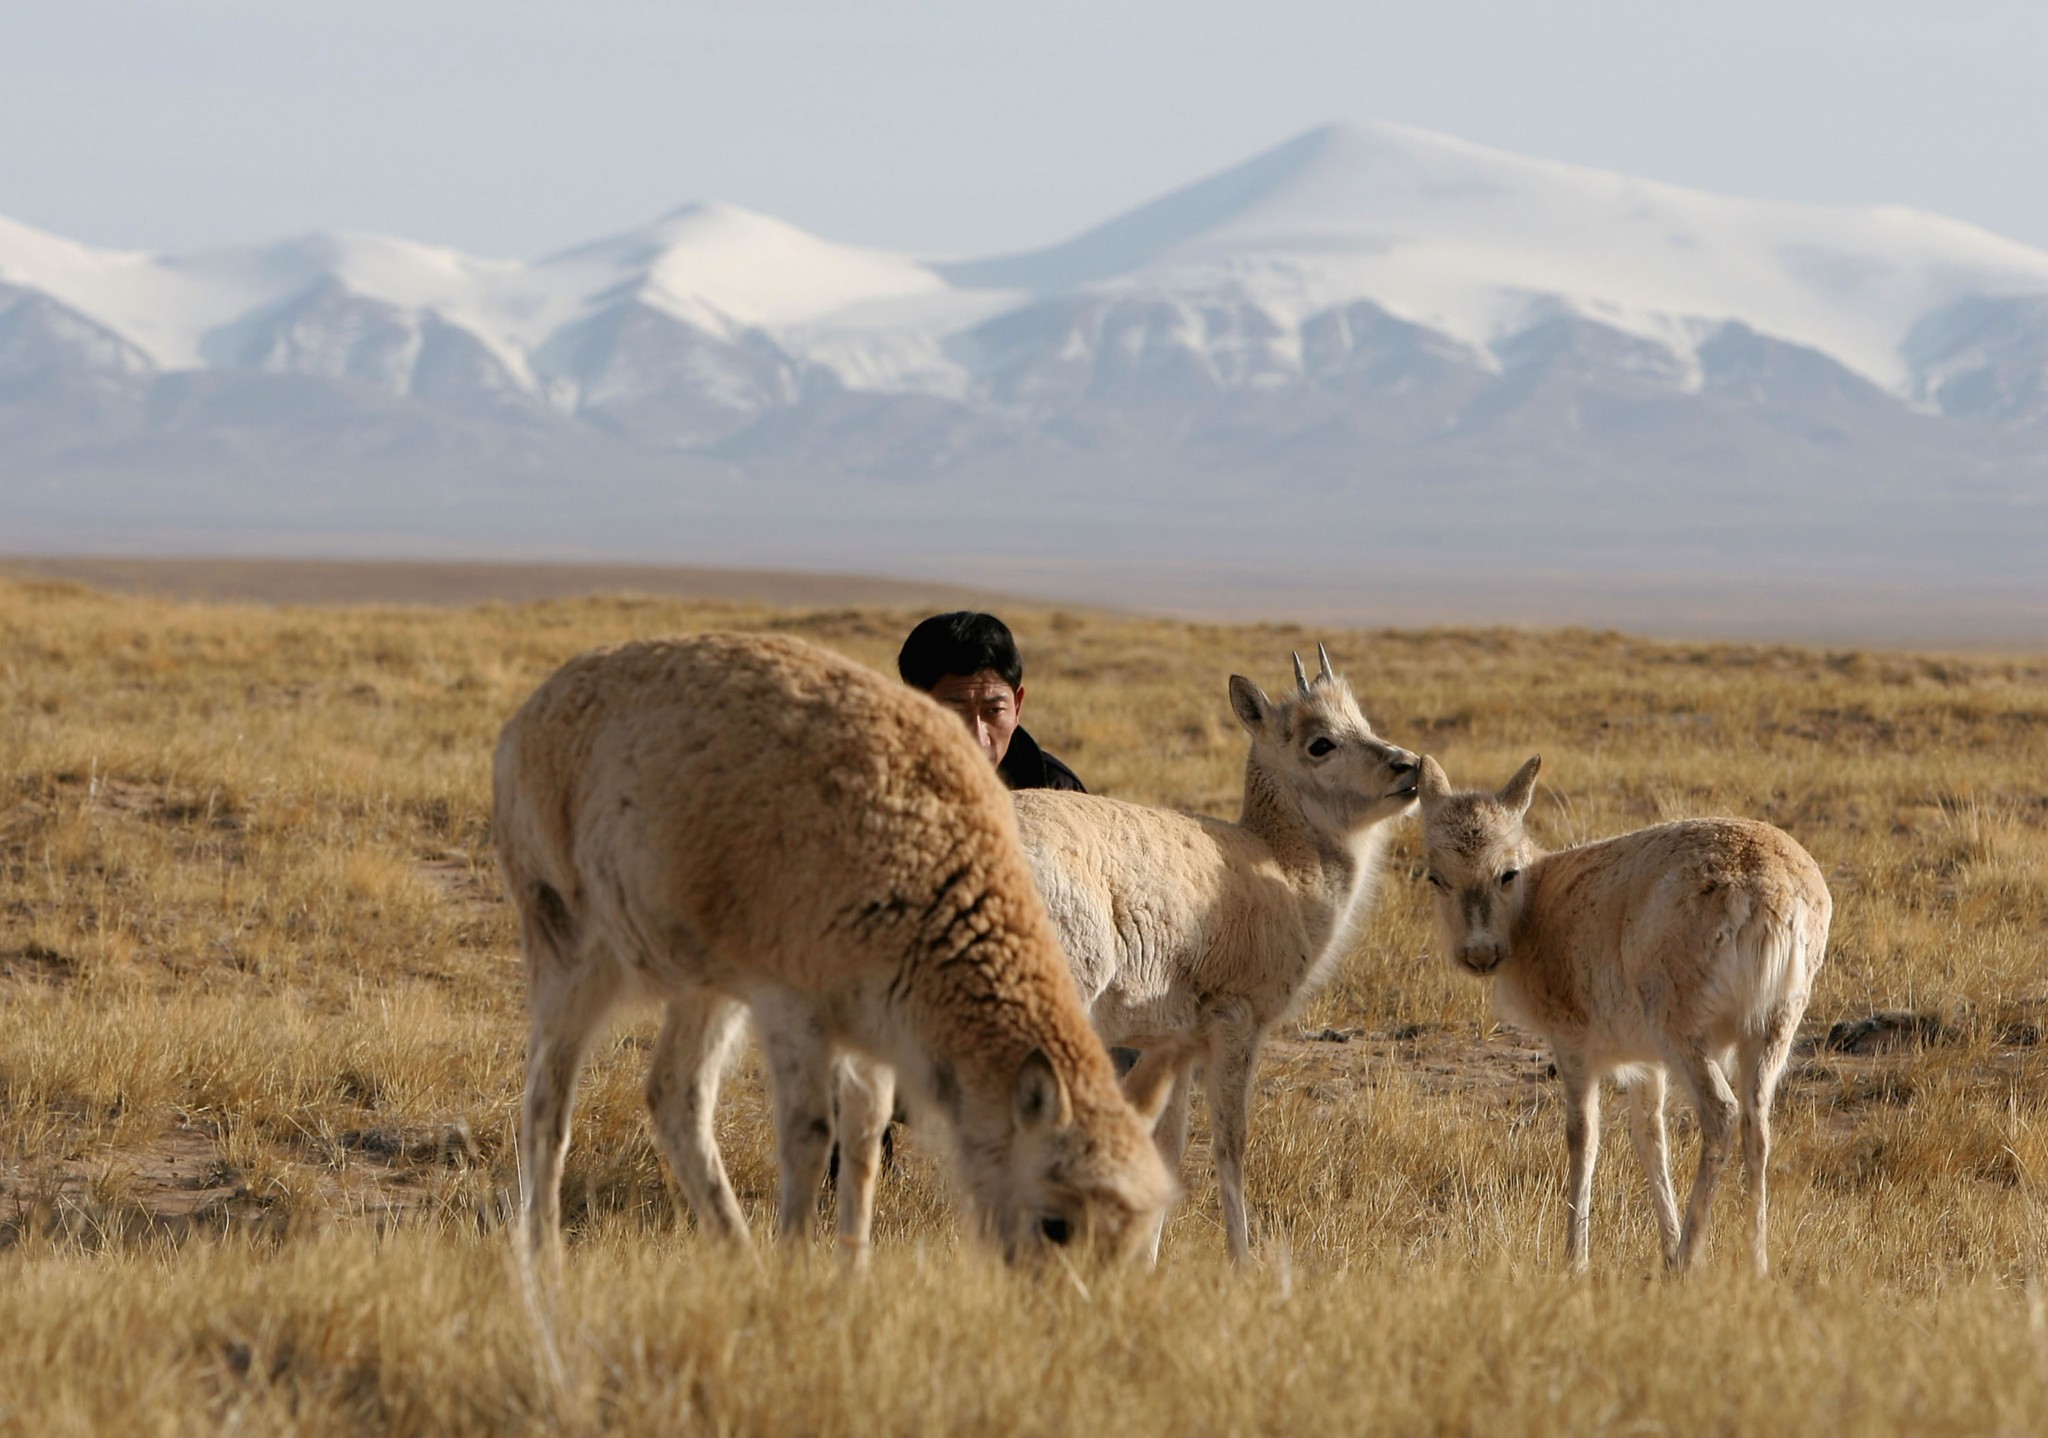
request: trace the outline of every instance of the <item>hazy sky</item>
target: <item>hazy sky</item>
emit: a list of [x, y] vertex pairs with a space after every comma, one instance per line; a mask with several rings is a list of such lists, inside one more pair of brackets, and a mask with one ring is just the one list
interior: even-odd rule
[[1310, 0], [391, 0], [0, 0], [0, 214], [96, 244], [182, 249], [332, 228], [392, 232], [485, 253], [535, 256], [707, 197], [749, 205], [831, 237], [942, 254], [1041, 245], [1328, 120], [1395, 119], [1513, 150], [1727, 192], [1795, 201], [1913, 203], [2047, 248], [2048, 6], [2039, 0], [1715, 0], [1711, 3]]

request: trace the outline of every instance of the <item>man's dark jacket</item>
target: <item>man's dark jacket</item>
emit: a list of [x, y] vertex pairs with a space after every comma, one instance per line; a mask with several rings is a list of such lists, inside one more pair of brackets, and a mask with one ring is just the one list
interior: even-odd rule
[[1012, 790], [1047, 789], [1086, 793], [1085, 787], [1075, 773], [1059, 759], [1045, 752], [1022, 727], [1013, 731], [1009, 745], [997, 771]]

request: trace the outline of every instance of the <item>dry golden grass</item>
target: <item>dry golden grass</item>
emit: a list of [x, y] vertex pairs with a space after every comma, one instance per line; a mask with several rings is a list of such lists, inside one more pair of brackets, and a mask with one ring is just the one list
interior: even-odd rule
[[[177, 606], [48, 584], [0, 584], [0, 1432], [771, 1431], [2038, 1432], [2048, 1428], [2048, 1057], [2048, 657], [1949, 658], [1647, 642], [1579, 631], [1324, 634], [1384, 735], [1438, 755], [1460, 782], [1498, 781], [1531, 751], [1546, 755], [1533, 826], [1558, 843], [1686, 813], [1743, 812], [1786, 826], [1820, 859], [1839, 901], [1833, 947], [1780, 1108], [1771, 1282], [1751, 1282], [1734, 1261], [1739, 1182], [1723, 1193], [1723, 1243], [1693, 1280], [1663, 1281], [1629, 1145], [1610, 1123], [1588, 1282], [1561, 1276], [1561, 1124], [1541, 1055], [1487, 1024], [1484, 991], [1436, 957], [1405, 841], [1354, 956], [1265, 1064], [1248, 1176], [1262, 1266], [1229, 1272], [1199, 1143], [1159, 1273], [1115, 1281], [1007, 1274], [956, 1237], [942, 1179], [913, 1138], [882, 1193], [875, 1272], [848, 1282], [824, 1246], [755, 1272], [704, 1246], [672, 1207], [637, 1097], [650, 1026], [624, 1026], [589, 1072], [564, 1194], [574, 1236], [552, 1380], [505, 1260], [523, 1002], [511, 923], [488, 860], [488, 754], [502, 718], [560, 659], [598, 642], [713, 626], [782, 627], [885, 667], [913, 611], [807, 611], [615, 598], [448, 612]], [[1017, 611], [1031, 669], [1027, 723], [1102, 793], [1231, 813], [1243, 752], [1223, 694], [1232, 670], [1278, 686], [1301, 631]], [[760, 1087], [749, 1068], [730, 1086], [723, 1131], [736, 1185], [765, 1227], [774, 1187]], [[1893, 1008], [1922, 1016], [1926, 1042], [1855, 1054], [1814, 1043], [1834, 1024]]]

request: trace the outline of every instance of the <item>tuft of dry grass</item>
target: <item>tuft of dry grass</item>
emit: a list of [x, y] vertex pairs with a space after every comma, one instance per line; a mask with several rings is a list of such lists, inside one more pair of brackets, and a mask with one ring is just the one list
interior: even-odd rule
[[[1916, 655], [1650, 642], [1612, 633], [1443, 630], [1333, 634], [1035, 610], [1010, 613], [1031, 665], [1026, 724], [1102, 793], [1233, 814], [1244, 748], [1224, 701], [1228, 673], [1283, 683], [1289, 651], [1325, 639], [1381, 732], [1479, 783], [1545, 754], [1533, 828], [1557, 844], [1685, 814], [1741, 812], [1785, 826], [1818, 857], [1838, 897], [1834, 942], [1780, 1106], [1771, 1282], [1749, 1281], [1727, 1242], [1691, 1281], [1652, 1278], [1655, 1238], [1617, 1119], [1598, 1181], [1591, 1280], [1561, 1276], [1563, 1136], [1545, 1055], [1488, 1020], [1483, 991], [1434, 954], [1411, 836], [1396, 843], [1379, 906], [1337, 978], [1275, 1045], [1262, 1073], [1248, 1176], [1261, 1262], [1229, 1271], [1201, 1153], [1154, 1275], [1007, 1274], [957, 1236], [943, 1176], [912, 1134], [882, 1192], [874, 1273], [851, 1282], [818, 1246], [754, 1269], [706, 1246], [674, 1208], [638, 1098], [651, 1026], [624, 1024], [589, 1069], [565, 1186], [572, 1262], [548, 1324], [560, 1380], [505, 1261], [524, 1006], [512, 926], [488, 857], [488, 758], [501, 720], [561, 659], [600, 642], [713, 627], [785, 629], [886, 669], [914, 611], [785, 609], [620, 597], [448, 611], [171, 605], [34, 582], [0, 587], [0, 1431], [611, 1432], [1191, 1430], [2036, 1432], [2048, 1427], [2048, 1225], [2048, 657]], [[775, 1187], [762, 1088], [749, 1060], [730, 1084], [721, 1126], [736, 1186], [765, 1234]]]

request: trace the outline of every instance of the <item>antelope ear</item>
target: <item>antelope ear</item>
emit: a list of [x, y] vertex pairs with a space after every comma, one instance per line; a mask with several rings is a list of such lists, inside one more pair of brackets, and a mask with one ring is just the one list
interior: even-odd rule
[[1447, 797], [1451, 791], [1446, 773], [1433, 757], [1425, 755], [1421, 758], [1417, 785], [1418, 795], [1424, 806], [1432, 806]]
[[1240, 675], [1231, 675], [1229, 682], [1229, 691], [1232, 707], [1241, 724], [1250, 732], [1256, 734], [1262, 730], [1271, 713], [1272, 705], [1265, 693], [1252, 681]]
[[1154, 1129], [1165, 1110], [1186, 1056], [1179, 1045], [1163, 1044], [1146, 1050], [1122, 1081], [1122, 1092], [1138, 1114], [1148, 1131]]
[[1518, 815], [1526, 813], [1532, 799], [1534, 785], [1540, 766], [1540, 754], [1530, 758], [1499, 792], [1497, 797], [1502, 806], [1511, 810]]
[[1064, 1127], [1072, 1121], [1071, 1101], [1066, 1086], [1055, 1071], [1043, 1049], [1034, 1048], [1022, 1063], [1017, 1077], [1014, 1098], [1015, 1121], [1020, 1130]]

